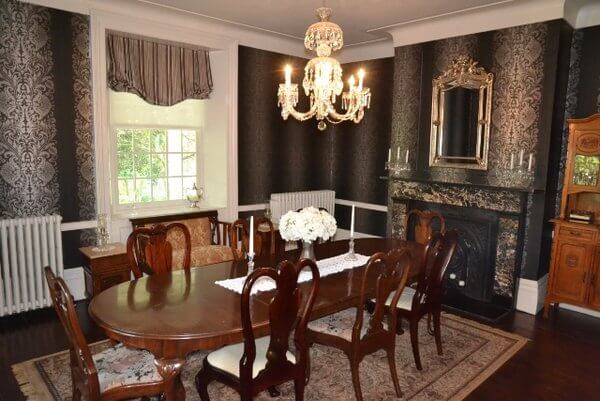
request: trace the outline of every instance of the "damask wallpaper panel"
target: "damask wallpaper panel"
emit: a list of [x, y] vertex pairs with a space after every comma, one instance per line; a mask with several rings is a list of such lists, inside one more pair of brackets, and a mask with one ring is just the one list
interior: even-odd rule
[[62, 215], [65, 222], [92, 219], [95, 215], [95, 196], [89, 44], [89, 17], [11, 0], [0, 1], [0, 104], [0, 216], [5, 218], [30, 216], [57, 213]]

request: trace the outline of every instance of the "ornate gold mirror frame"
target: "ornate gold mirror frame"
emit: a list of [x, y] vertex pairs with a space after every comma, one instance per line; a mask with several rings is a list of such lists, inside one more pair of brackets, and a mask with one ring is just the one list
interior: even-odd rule
[[[483, 67], [477, 66], [477, 62], [466, 56], [461, 56], [453, 61], [449, 69], [433, 80], [431, 130], [429, 166], [471, 169], [486, 170], [488, 165], [488, 156], [492, 105], [493, 83], [494, 78], [492, 73], [487, 73]], [[448, 118], [453, 118], [447, 111], [450, 106], [447, 99], [449, 91], [459, 88], [464, 88], [476, 93], [478, 106], [476, 125], [476, 143], [471, 154], [452, 155], [444, 154], [445, 141], [450, 141], [450, 135], [469, 135], [464, 132], [450, 132], [444, 129]], [[468, 120], [475, 117], [473, 112], [473, 116], [467, 116]]]

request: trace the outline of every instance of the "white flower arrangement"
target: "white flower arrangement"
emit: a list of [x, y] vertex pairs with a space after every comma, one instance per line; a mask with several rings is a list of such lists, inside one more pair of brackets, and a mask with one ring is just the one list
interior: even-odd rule
[[334, 217], [324, 210], [320, 210], [312, 206], [303, 209], [298, 212], [294, 211], [289, 211], [280, 218], [279, 225], [279, 230], [282, 238], [287, 241], [296, 241], [301, 240], [310, 244], [320, 238], [326, 241], [335, 234], [337, 227], [337, 223]]

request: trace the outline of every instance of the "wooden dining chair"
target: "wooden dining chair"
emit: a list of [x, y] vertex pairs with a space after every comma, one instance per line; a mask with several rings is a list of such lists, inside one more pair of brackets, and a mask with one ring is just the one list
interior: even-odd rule
[[[418, 335], [419, 322], [424, 316], [428, 316], [428, 334], [434, 335], [438, 354], [442, 355], [442, 346], [440, 320], [443, 291], [443, 277], [453, 255], [457, 244], [458, 235], [456, 230], [449, 230], [446, 232], [433, 234], [426, 249], [425, 258], [425, 267], [420, 275], [415, 288], [406, 288], [397, 305], [398, 314], [397, 333], [402, 335], [403, 331], [401, 325], [402, 319], [406, 319], [409, 323], [411, 342], [415, 364], [418, 370], [422, 370], [419, 348]], [[433, 321], [433, 327], [430, 326]]]
[[[386, 301], [391, 294], [395, 294], [390, 305], [396, 305], [405, 286], [411, 265], [411, 258], [407, 250], [395, 249], [385, 254], [381, 252], [372, 255], [368, 262], [363, 276], [360, 297], [354, 307], [344, 310], [309, 323], [307, 333], [309, 345], [316, 343], [342, 350], [349, 358], [354, 389], [357, 401], [363, 401], [359, 375], [359, 364], [365, 356], [382, 349], [386, 351], [396, 396], [401, 397], [401, 390], [399, 385], [395, 362], [396, 322], [395, 308], [390, 309], [386, 307]], [[375, 306], [372, 315], [365, 310], [365, 302], [369, 299], [370, 285], [374, 281]]]
[[84, 400], [89, 401], [113, 401], [157, 396], [162, 395], [165, 383], [155, 366], [153, 355], [147, 351], [127, 348], [120, 343], [93, 355], [82, 332], [75, 308], [72, 295], [62, 278], [57, 278], [48, 266], [44, 270], [46, 279], [54, 308], [64, 329], [69, 342], [70, 361], [72, 385], [72, 401]]
[[[195, 381], [198, 392], [202, 401], [209, 401], [208, 388], [209, 383], [215, 380], [234, 388], [240, 395], [242, 401], [250, 401], [257, 394], [289, 381], [294, 381], [296, 401], [303, 401], [307, 372], [308, 349], [306, 339], [306, 328], [319, 287], [319, 272], [315, 262], [304, 259], [295, 264], [286, 260], [280, 263], [277, 268], [261, 268], [252, 272], [245, 281], [241, 297], [241, 317], [244, 342], [224, 347], [207, 355], [204, 360], [202, 369], [198, 372]], [[269, 277], [275, 281], [276, 289], [269, 306], [270, 336], [256, 339], [253, 330], [250, 312], [251, 292], [253, 285], [262, 277]], [[303, 292], [298, 287], [298, 276], [304, 268], [309, 268], [312, 274], [312, 278], [306, 299], [302, 308]], [[290, 352], [289, 341], [292, 331], [294, 340], [294, 352]]]
[[406, 214], [404, 222], [404, 233], [403, 240], [409, 240], [408, 235], [410, 228], [411, 218], [416, 219], [416, 222], [414, 227], [413, 238], [414, 241], [423, 245], [427, 245], [434, 232], [434, 221], [438, 220], [441, 234], [445, 232], [445, 221], [443, 216], [438, 212], [426, 210], [425, 212], [418, 209], [412, 209]]
[[131, 270], [136, 278], [142, 277], [143, 273], [151, 275], [152, 274], [172, 271], [173, 267], [173, 244], [170, 243], [167, 237], [169, 232], [175, 232], [171, 240], [178, 243], [183, 243], [183, 268], [189, 271], [191, 263], [191, 239], [189, 230], [183, 223], [172, 223], [167, 225], [159, 224], [149, 228], [145, 227], [135, 228], [129, 236], [127, 242], [127, 253]]
[[269, 218], [263, 216], [256, 219], [255, 222], [256, 230], [258, 234], [261, 238], [261, 254], [265, 254], [274, 255], [276, 252], [276, 234], [274, 226], [272, 222]]

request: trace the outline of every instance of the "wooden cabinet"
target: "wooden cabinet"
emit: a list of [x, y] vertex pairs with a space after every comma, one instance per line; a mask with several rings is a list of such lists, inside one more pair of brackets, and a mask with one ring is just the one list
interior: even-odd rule
[[130, 270], [125, 245], [120, 243], [108, 244], [112, 248], [106, 251], [95, 251], [95, 247], [86, 247], [80, 248], [84, 261], [84, 276], [86, 297], [91, 298], [106, 289], [117, 284], [130, 280]]
[[[587, 308], [600, 310], [600, 113], [588, 118], [569, 121], [569, 140], [565, 175], [561, 200], [560, 216], [550, 221], [554, 224], [554, 232], [548, 291], [546, 295], [544, 316], [548, 316], [548, 310], [551, 304], [567, 303]], [[582, 215], [591, 214], [593, 217], [590, 223], [583, 223], [570, 220], [572, 213]]]

